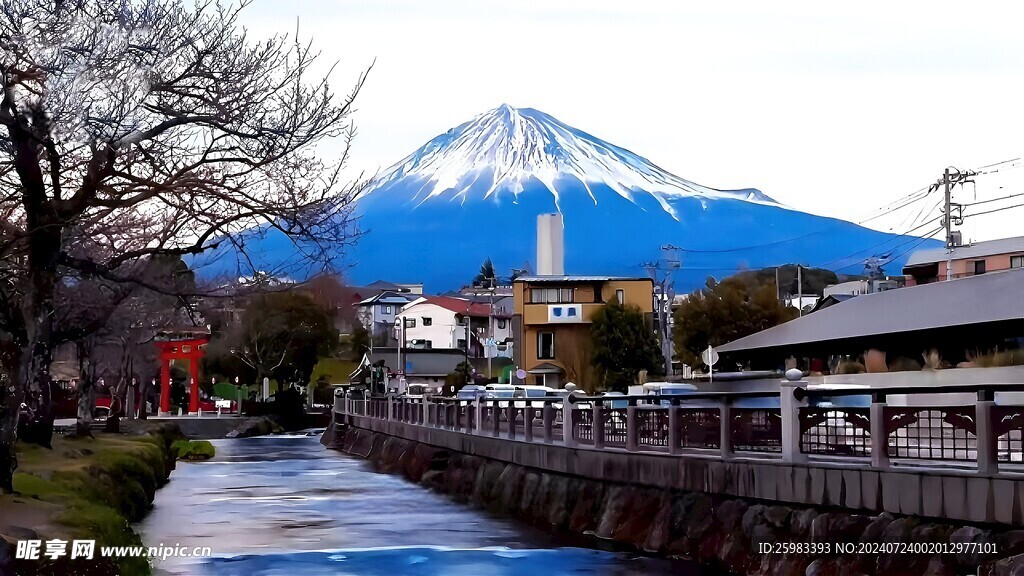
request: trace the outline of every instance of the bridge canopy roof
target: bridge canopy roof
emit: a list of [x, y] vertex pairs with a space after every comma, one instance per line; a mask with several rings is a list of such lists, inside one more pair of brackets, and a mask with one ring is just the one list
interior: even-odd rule
[[835, 353], [853, 353], [862, 352], [872, 343], [918, 346], [929, 338], [948, 346], [963, 346], [982, 336], [1003, 339], [1024, 336], [1024, 269], [1015, 269], [858, 296], [718, 347], [718, 352], [735, 357], [780, 352], [789, 355], [833, 349]]

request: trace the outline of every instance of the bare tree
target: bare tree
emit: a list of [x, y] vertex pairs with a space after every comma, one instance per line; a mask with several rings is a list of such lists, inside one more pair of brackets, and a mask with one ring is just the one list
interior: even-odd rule
[[565, 331], [561, 346], [563, 355], [562, 359], [566, 373], [566, 380], [574, 383], [589, 394], [597, 392], [600, 384], [597, 371], [592, 362], [593, 347], [589, 331], [584, 329]]
[[[4, 369], [11, 381], [0, 398], [0, 489], [9, 491], [16, 462], [14, 451], [19, 405], [27, 390], [48, 386], [52, 351], [66, 336], [57, 321], [59, 288], [82, 278], [99, 279], [111, 286], [138, 286], [167, 293], [138, 274], [137, 263], [161, 256], [187, 257], [229, 246], [242, 260], [254, 234], [286, 234], [313, 268], [332, 261], [353, 236], [349, 207], [356, 186], [343, 184], [339, 176], [353, 131], [348, 115], [365, 75], [345, 97], [336, 96], [326, 77], [310, 73], [317, 55], [308, 45], [283, 35], [252, 42], [236, 18], [249, 2], [221, 4], [214, 0], [186, 4], [183, 0], [5, 0], [0, 6], [0, 196], [0, 338], [12, 342], [17, 353], [6, 357]], [[328, 138], [340, 138], [345, 148], [336, 162], [327, 163], [316, 156], [316, 146]]]

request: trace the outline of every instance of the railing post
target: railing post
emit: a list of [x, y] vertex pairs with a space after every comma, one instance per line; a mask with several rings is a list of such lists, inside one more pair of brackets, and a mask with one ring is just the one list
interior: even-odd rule
[[998, 438], [994, 428], [994, 423], [992, 417], [992, 409], [995, 404], [993, 390], [979, 390], [975, 407], [977, 454], [977, 465], [978, 473], [986, 475], [998, 473], [999, 467], [997, 445]]
[[720, 412], [720, 437], [719, 441], [720, 449], [720, 457], [723, 459], [730, 459], [734, 456], [732, 430], [732, 408], [727, 397], [721, 401], [719, 410]]
[[871, 452], [871, 467], [880, 470], [887, 470], [890, 466], [888, 450], [888, 434], [885, 417], [886, 397], [884, 392], [877, 392], [872, 395], [872, 399], [869, 410], [869, 417]]
[[627, 408], [626, 421], [626, 451], [638, 451], [638, 424], [636, 400], [630, 399]]
[[545, 444], [551, 444], [553, 441], [553, 426], [555, 414], [555, 409], [551, 403], [545, 403], [545, 404], [542, 410], [543, 426], [543, 440]]
[[491, 434], [494, 438], [500, 436], [500, 418], [501, 410], [498, 401], [492, 401], [490, 412], [491, 416]]
[[510, 402], [506, 410], [507, 410], [508, 431], [507, 431], [509, 439], [516, 439], [516, 426], [515, 422], [516, 412], [516, 408], [514, 402]]
[[534, 409], [532, 406], [532, 402], [528, 402], [526, 407], [524, 409], [524, 436], [526, 442], [533, 442], [533, 429]]
[[[454, 409], [453, 425], [452, 429], [456, 431], [463, 431], [462, 412], [463, 407], [461, 402], [457, 401], [453, 403]], [[468, 413], [470, 406], [467, 402], [466, 409]], [[470, 432], [469, 431], [467, 426], [466, 432]]]
[[679, 426], [680, 422], [680, 408], [676, 399], [672, 399], [671, 404], [668, 408], [668, 448], [670, 454], [679, 454], [681, 451], [681, 443]]
[[562, 402], [562, 428], [563, 444], [567, 447], [576, 447], [578, 443], [575, 437], [574, 426], [574, 416], [573, 409], [574, 403], [570, 402], [567, 395]]
[[780, 390], [780, 396], [782, 460], [788, 463], [798, 463], [805, 462], [807, 458], [800, 449], [801, 436], [800, 431], [799, 408], [806, 403], [797, 399], [794, 394], [795, 387], [802, 385], [807, 386], [805, 381], [783, 381]]
[[483, 417], [482, 419], [483, 411], [482, 405], [483, 399], [478, 395], [475, 400], [474, 425], [475, 431], [473, 432], [482, 436], [484, 431], [483, 426]]
[[604, 406], [599, 402], [594, 401], [592, 412], [592, 430], [593, 444], [596, 450], [605, 448], [604, 427]]

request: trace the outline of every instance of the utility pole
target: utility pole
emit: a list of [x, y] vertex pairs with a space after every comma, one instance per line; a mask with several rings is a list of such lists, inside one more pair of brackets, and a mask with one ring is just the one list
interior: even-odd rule
[[492, 359], [493, 353], [490, 348], [490, 344], [494, 339], [494, 295], [496, 287], [496, 278], [492, 276], [490, 280], [489, 308], [488, 325], [488, 337], [484, 347], [484, 352], [487, 359], [488, 378], [492, 378]]
[[780, 267], [776, 266], [775, 271], [776, 294], [778, 302], [781, 302], [781, 294], [779, 276], [779, 268]]
[[797, 264], [797, 269], [798, 291], [797, 297], [798, 301], [798, 317], [802, 317], [802, 266], [799, 264]]
[[657, 261], [644, 263], [640, 265], [645, 268], [652, 279], [659, 293], [654, 295], [654, 305], [658, 322], [658, 334], [661, 346], [666, 376], [671, 376], [673, 372], [672, 363], [672, 336], [669, 324], [672, 311], [672, 298], [669, 294], [669, 283], [672, 270], [681, 268], [678, 253], [682, 249], [670, 244], [659, 247], [664, 253], [672, 252], [672, 256], [663, 258], [667, 264], [664, 277], [660, 278], [658, 272], [662, 269]]
[[952, 255], [953, 249], [952, 226], [952, 216], [951, 211], [952, 207], [951, 198], [950, 171], [948, 167], [945, 170], [943, 179], [945, 192], [944, 205], [944, 221], [946, 232], [946, 247], [947, 251], [946, 270], [946, 281], [952, 280]]

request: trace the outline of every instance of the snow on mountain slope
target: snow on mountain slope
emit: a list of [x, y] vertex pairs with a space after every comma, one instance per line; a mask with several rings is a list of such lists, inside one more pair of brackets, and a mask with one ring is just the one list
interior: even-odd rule
[[[443, 133], [372, 180], [355, 204], [357, 223], [364, 234], [332, 263], [356, 285], [383, 279], [398, 282], [423, 282], [432, 292], [458, 288], [469, 281], [485, 258], [492, 258], [500, 274], [535, 258], [536, 215], [561, 211], [565, 225], [565, 268], [568, 273], [633, 276], [646, 274], [641, 264], [662, 257], [662, 245], [682, 246], [680, 267], [672, 275], [677, 290], [692, 290], [711, 276], [721, 278], [742, 269], [794, 263], [859, 274], [867, 257], [887, 255], [892, 259], [885, 270], [897, 274], [912, 249], [941, 245], [935, 241], [884, 233], [841, 220], [812, 215], [781, 205], [756, 189], [725, 191], [698, 185], [659, 168], [642, 157], [561, 122], [542, 112], [503, 105]], [[242, 258], [226, 249], [192, 259], [202, 275], [249, 276], [254, 270], [280, 272], [299, 279], [312, 273], [301, 256], [302, 248], [273, 228], [245, 240], [248, 254]]]
[[672, 198], [695, 197], [707, 199], [728, 198], [774, 205], [779, 203], [757, 190], [722, 191], [699, 185], [671, 174], [638, 155], [569, 126], [542, 112], [528, 108], [518, 109], [504, 104], [436, 137], [370, 182], [366, 194], [388, 189], [397, 184], [417, 187], [412, 200], [418, 204], [446, 194], [464, 203], [470, 200], [489, 199], [499, 201], [509, 194], [514, 203], [533, 180], [539, 181], [554, 198], [556, 207], [562, 207], [560, 195], [567, 180], [578, 181], [593, 203], [600, 203], [594, 185], [601, 185], [632, 202], [641, 194], [651, 195], [676, 221], [681, 216], [670, 203]]

